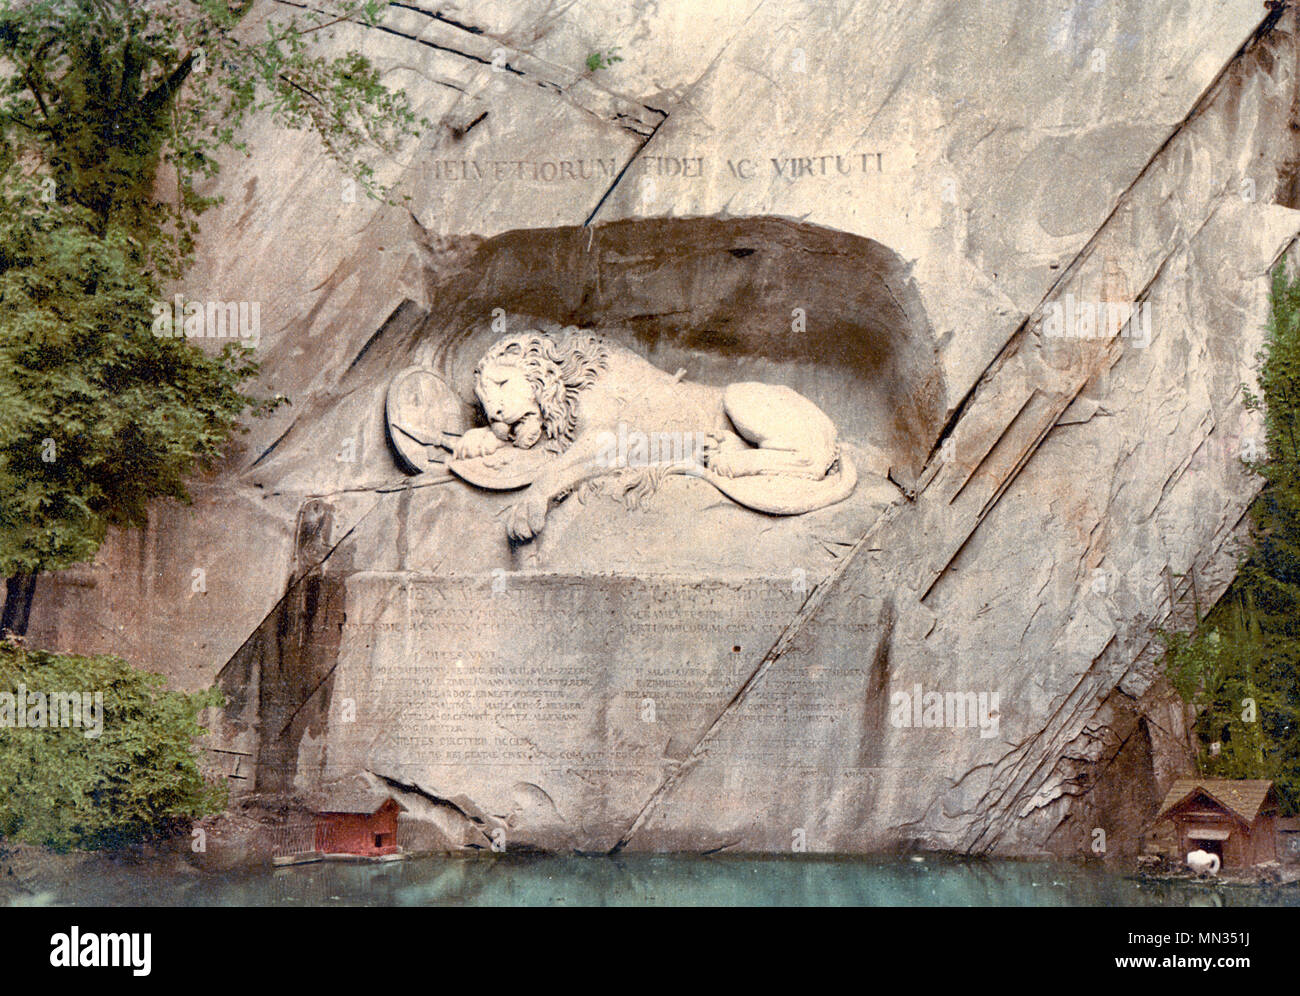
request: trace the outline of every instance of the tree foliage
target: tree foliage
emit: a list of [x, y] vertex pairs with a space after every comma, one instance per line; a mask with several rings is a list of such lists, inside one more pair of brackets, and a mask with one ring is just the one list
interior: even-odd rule
[[268, 408], [239, 391], [239, 385], [257, 369], [246, 352], [229, 345], [221, 356], [209, 355], [184, 341], [151, 335], [152, 286], [132, 263], [128, 234], [114, 225], [100, 237], [84, 224], [61, 224], [75, 209], [58, 213], [12, 212], [0, 218], [0, 571], [10, 575], [60, 567], [93, 558], [108, 525], [139, 526], [146, 521], [147, 501], [160, 496], [187, 499], [186, 480], [196, 469], [217, 459], [243, 411]]
[[192, 262], [198, 216], [216, 201], [199, 190], [218, 170], [219, 149], [240, 147], [240, 126], [255, 112], [268, 113], [286, 127], [312, 128], [365, 189], [377, 194], [366, 152], [389, 150], [418, 126], [404, 93], [387, 91], [370, 63], [355, 53], [327, 60], [311, 43], [346, 19], [372, 24], [387, 6], [374, 0], [322, 6], [263, 23], [261, 34], [243, 23], [249, 7], [216, 0], [0, 0], [0, 574], [15, 575], [62, 567], [93, 557], [109, 525], [142, 525], [154, 497], [188, 500], [185, 480], [217, 459], [243, 413], [263, 413], [276, 403], [258, 401], [240, 389], [258, 370], [247, 349], [233, 346], [214, 356], [183, 340], [152, 336], [153, 305]]
[[[53, 181], [54, 196], [87, 209], [98, 235], [113, 223], [130, 231], [151, 269], [162, 276], [178, 277], [191, 260], [198, 215], [215, 201], [196, 186], [219, 171], [217, 152], [224, 147], [244, 149], [238, 132], [251, 113], [264, 112], [286, 128], [313, 128], [333, 156], [373, 195], [379, 195], [370, 158], [390, 152], [420, 127], [404, 93], [383, 87], [377, 70], [359, 53], [327, 58], [312, 47], [316, 35], [346, 21], [374, 25], [388, 5], [377, 0], [327, 0], [265, 23], [262, 35], [240, 28], [252, 4], [219, 0], [0, 0], [0, 139], [7, 162], [25, 176]], [[157, 197], [160, 170], [177, 189], [171, 197]]]
[[1203, 774], [1219, 777], [1273, 779], [1289, 811], [1300, 812], [1300, 452], [1297, 448], [1297, 421], [1300, 417], [1300, 276], [1292, 281], [1280, 266], [1274, 275], [1267, 340], [1259, 356], [1259, 394], [1246, 390], [1247, 406], [1264, 415], [1265, 447], [1262, 458], [1250, 464], [1265, 483], [1251, 510], [1251, 538], [1232, 586], [1193, 634], [1168, 636], [1167, 675], [1185, 700], [1197, 706], [1196, 730], [1200, 744], [1199, 766]]
[[113, 847], [169, 836], [194, 818], [225, 809], [226, 786], [204, 778], [196, 761], [192, 743], [205, 731], [197, 722], [201, 709], [222, 704], [216, 690], [188, 695], [166, 690], [161, 676], [137, 670], [113, 656], [82, 657], [34, 651], [0, 644], [0, 693], [44, 694], [67, 693], [103, 694], [102, 728], [97, 736], [87, 736], [90, 726], [20, 728], [6, 716], [7, 725], [0, 726], [0, 837], [59, 849]]

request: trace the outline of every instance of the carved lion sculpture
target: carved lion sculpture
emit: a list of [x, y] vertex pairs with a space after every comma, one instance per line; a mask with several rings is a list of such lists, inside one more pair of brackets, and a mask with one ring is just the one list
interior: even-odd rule
[[[510, 538], [524, 542], [542, 531], [551, 503], [596, 477], [629, 472], [660, 476], [673, 473], [697, 475], [743, 506], [771, 514], [794, 515], [835, 504], [853, 492], [857, 472], [840, 449], [834, 424], [815, 404], [788, 387], [751, 382], [734, 383], [722, 388], [687, 382], [661, 371], [627, 349], [605, 342], [591, 333], [571, 329], [554, 338], [531, 330], [502, 338], [491, 347], [475, 369], [475, 392], [489, 426], [468, 430], [454, 446], [451, 470], [473, 481], [466, 465], [482, 459], [499, 463], [513, 451], [531, 451], [536, 469], [520, 500], [511, 509], [506, 526]], [[538, 461], [538, 449], [551, 457]]]

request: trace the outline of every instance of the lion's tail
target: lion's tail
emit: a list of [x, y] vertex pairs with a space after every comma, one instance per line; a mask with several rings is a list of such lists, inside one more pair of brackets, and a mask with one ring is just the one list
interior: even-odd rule
[[737, 503], [757, 511], [777, 515], [796, 515], [833, 505], [847, 498], [855, 489], [857, 482], [856, 468], [846, 453], [840, 453], [838, 470], [819, 480], [814, 480], [782, 475], [753, 475], [741, 477], [723, 477], [706, 470], [694, 472]]

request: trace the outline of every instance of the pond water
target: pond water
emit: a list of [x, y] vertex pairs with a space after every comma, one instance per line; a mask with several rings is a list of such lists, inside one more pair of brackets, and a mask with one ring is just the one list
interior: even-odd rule
[[810, 856], [787, 857], [623, 855], [617, 857], [486, 855], [469, 858], [430, 857], [382, 864], [323, 863], [225, 873], [157, 872], [141, 865], [110, 864], [90, 876], [83, 873], [22, 899], [24, 905], [436, 906], [441, 905], [576, 906], [599, 905], [972, 906], [1300, 906], [1300, 887], [1272, 888], [1192, 881], [1145, 881], [1080, 864], [949, 859], [944, 857], [851, 859]]

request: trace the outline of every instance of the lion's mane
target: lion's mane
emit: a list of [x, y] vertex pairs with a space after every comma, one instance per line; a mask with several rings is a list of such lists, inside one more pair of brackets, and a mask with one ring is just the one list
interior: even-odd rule
[[475, 368], [476, 384], [480, 381], [484, 367], [491, 364], [515, 365], [522, 368], [538, 402], [547, 451], [563, 452], [573, 441], [577, 418], [578, 399], [582, 392], [593, 384], [608, 364], [609, 350], [595, 334], [571, 328], [565, 331], [558, 340], [536, 330], [527, 330], [504, 337], [491, 347]]

